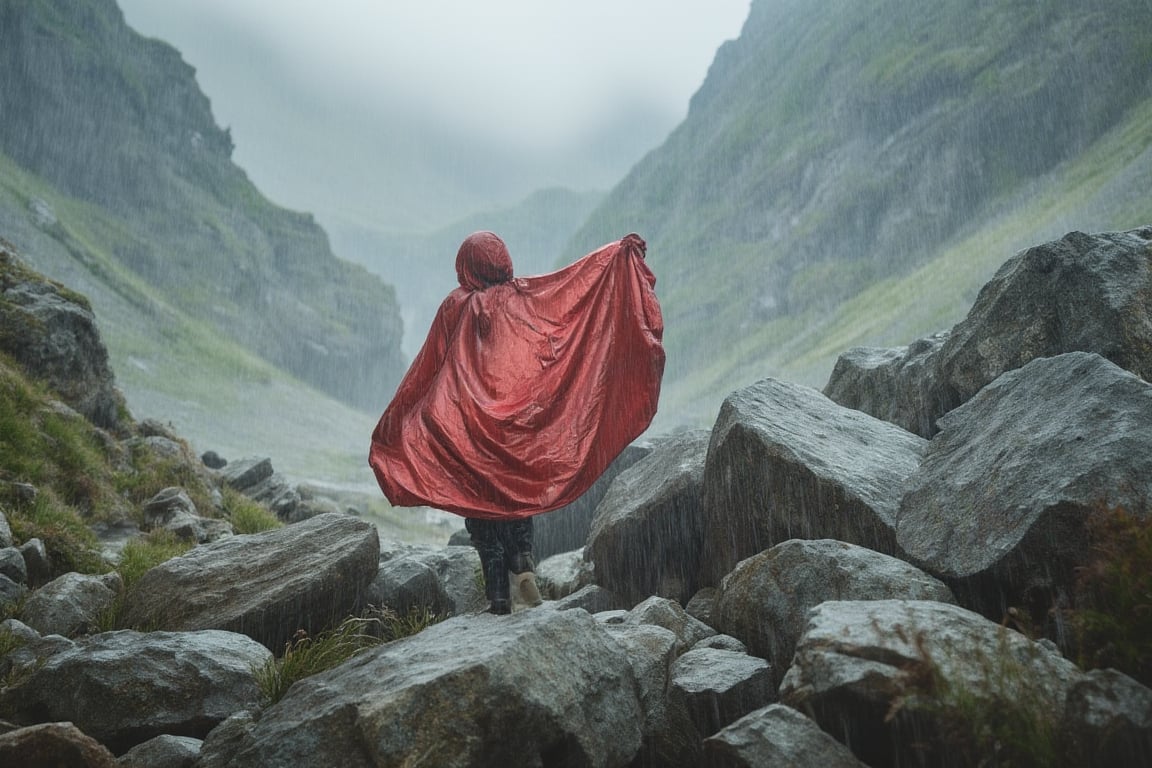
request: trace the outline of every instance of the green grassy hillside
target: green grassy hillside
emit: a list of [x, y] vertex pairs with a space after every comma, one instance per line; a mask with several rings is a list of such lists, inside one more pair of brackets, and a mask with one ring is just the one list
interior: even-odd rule
[[658, 425], [709, 424], [727, 392], [764, 376], [782, 377], [822, 387], [837, 355], [854, 344], [899, 345], [950, 326], [964, 315], [981, 284], [1018, 248], [1060, 236], [1070, 229], [1097, 230], [1134, 227], [1152, 221], [1152, 196], [1147, 194], [1152, 136], [1152, 10], [1144, 0], [941, 2], [756, 0], [740, 38], [722, 47], [683, 124], [609, 195], [567, 247], [570, 256], [616, 233], [635, 230], [646, 236], [667, 323], [668, 368]]
[[[231, 160], [232, 142], [228, 131], [215, 125], [208, 101], [177, 51], [161, 41], [144, 39], [128, 28], [114, 0], [0, 0], [0, 152], [7, 157], [9, 202], [0, 213], [0, 234], [13, 241], [37, 267], [44, 249], [22, 241], [30, 223], [64, 249], [98, 281], [111, 280], [113, 291], [147, 313], [149, 296], [199, 322], [198, 334], [205, 329], [342, 401], [371, 411], [380, 408], [405, 367], [400, 349], [401, 325], [394, 290], [363, 268], [335, 258], [324, 233], [309, 214], [288, 211], [267, 200]], [[163, 312], [147, 322], [167, 322]], [[8, 178], [18, 171], [26, 180]], [[186, 333], [172, 324], [172, 334]]]

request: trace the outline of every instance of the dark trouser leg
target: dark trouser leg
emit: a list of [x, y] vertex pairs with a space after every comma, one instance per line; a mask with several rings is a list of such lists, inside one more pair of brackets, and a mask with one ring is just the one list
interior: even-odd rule
[[500, 522], [469, 518], [464, 523], [471, 536], [472, 543], [480, 557], [485, 586], [486, 595], [490, 603], [489, 609], [492, 613], [505, 614], [511, 612], [509, 575], [504, 546], [501, 540]]
[[500, 538], [508, 565], [508, 570], [515, 574], [519, 574], [535, 570], [535, 563], [532, 555], [534, 526], [532, 517], [508, 521], [500, 524], [499, 532]]

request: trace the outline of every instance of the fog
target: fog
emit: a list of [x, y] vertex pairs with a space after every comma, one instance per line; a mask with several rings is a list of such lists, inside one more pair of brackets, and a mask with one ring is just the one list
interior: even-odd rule
[[658, 145], [685, 115], [690, 97], [702, 82], [719, 45], [739, 35], [750, 0], [645, 0], [625, 4], [596, 0], [538, 3], [528, 0], [405, 2], [338, 0], [325, 4], [255, 0], [119, 0], [129, 24], [143, 34], [169, 41], [197, 71], [197, 81], [210, 99], [218, 123], [230, 128], [236, 144], [235, 159], [275, 203], [314, 212], [327, 227], [339, 223], [385, 231], [426, 231], [493, 207], [511, 204], [535, 190], [550, 186], [608, 189], [645, 153]]

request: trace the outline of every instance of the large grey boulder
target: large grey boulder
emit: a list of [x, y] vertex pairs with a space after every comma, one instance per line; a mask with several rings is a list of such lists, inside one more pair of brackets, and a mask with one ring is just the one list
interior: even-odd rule
[[9, 355], [33, 377], [44, 380], [71, 407], [99, 427], [113, 429], [119, 426], [124, 399], [116, 389], [107, 353], [90, 306], [85, 298], [37, 274], [26, 267], [6, 243], [0, 242], [0, 326], [10, 330], [0, 335], [0, 351]]
[[678, 700], [688, 713], [696, 731], [703, 736], [710, 735], [726, 725], [776, 699], [776, 691], [771, 679], [768, 663], [763, 659], [739, 652], [715, 648], [702, 647], [688, 651], [677, 659], [672, 669], [670, 698], [674, 702]]
[[652, 449], [652, 442], [642, 441], [625, 447], [588, 490], [577, 499], [564, 507], [534, 517], [534, 553], [538, 561], [554, 555], [583, 548], [588, 538], [596, 510], [615, 478], [622, 472], [648, 455]]
[[376, 527], [355, 517], [329, 513], [276, 530], [255, 534], [234, 536], [195, 548], [146, 572], [125, 597], [123, 620], [129, 626], [176, 630], [225, 629], [249, 635], [278, 653], [300, 628], [313, 635], [336, 624], [362, 607], [364, 593], [379, 567], [379, 541]]
[[701, 488], [709, 436], [707, 430], [693, 430], [660, 441], [650, 454], [618, 475], [597, 509], [585, 549], [585, 559], [593, 564], [593, 580], [632, 604], [655, 594], [686, 602], [696, 590], [703, 511], [701, 507]]
[[943, 338], [923, 340], [902, 351], [852, 351], [838, 362], [824, 392], [838, 402], [882, 417], [925, 436], [933, 435], [937, 418], [965, 402], [1000, 375], [1036, 359], [1076, 351], [1095, 352], [1148, 381], [1152, 377], [1152, 227], [1094, 235], [1073, 231], [1061, 239], [1023, 250], [1008, 260], [982, 289], [968, 315]]
[[[1021, 634], [957, 606], [934, 601], [883, 600], [850, 602], [832, 600], [812, 609], [806, 631], [797, 644], [793, 663], [780, 688], [780, 702], [810, 714], [823, 729], [851, 747], [858, 758], [869, 765], [956, 765], [942, 749], [975, 746], [951, 744], [945, 736], [973, 723], [964, 719], [984, 715], [1003, 721], [1008, 713], [1048, 718], [1051, 724], [1059, 724], [1064, 714], [1067, 692], [1084, 674], [1071, 662]], [[928, 745], [928, 754], [918, 754], [916, 745]]]
[[236, 711], [258, 705], [262, 697], [253, 672], [271, 658], [270, 652], [254, 640], [234, 633], [210, 630], [186, 633], [117, 631], [92, 636], [47, 659], [43, 665], [0, 694], [0, 704], [15, 722], [28, 724], [47, 721], [69, 721], [117, 753], [163, 733], [203, 738], [214, 726]]
[[908, 345], [894, 348], [857, 347], [840, 354], [823, 392], [827, 397], [841, 405], [859, 410], [921, 436], [929, 437], [935, 433], [935, 419], [954, 404], [938, 391], [936, 369], [937, 355], [949, 336], [948, 331], [919, 339]]
[[713, 587], [740, 561], [790, 538], [829, 538], [856, 544], [887, 554], [897, 554], [896, 515], [905, 480], [916, 470], [928, 441], [886, 422], [836, 404], [814, 389], [773, 379], [766, 379], [728, 395], [713, 428], [704, 477], [704, 506], [707, 516], [701, 565], [701, 581]]
[[716, 599], [714, 627], [747, 643], [750, 653], [764, 658], [771, 664], [777, 686], [791, 663], [796, 641], [806, 628], [808, 611], [827, 600], [917, 599], [954, 603], [955, 599], [945, 584], [904, 561], [858, 546], [833, 540], [801, 540], [793, 539], [740, 562], [723, 580]]
[[62, 575], [32, 593], [27, 599], [22, 612], [23, 621], [42, 635], [53, 634], [72, 636], [93, 631], [97, 628], [101, 614], [110, 608], [123, 590], [123, 583], [118, 573], [114, 572], [103, 575], [89, 575], [72, 572]]
[[454, 546], [440, 547], [387, 542], [381, 545], [379, 570], [365, 593], [366, 601], [375, 606], [388, 608], [403, 616], [412, 610], [426, 609], [437, 615], [452, 615], [483, 610], [487, 603], [481, 582], [477, 576], [480, 566], [478, 554], [471, 546]]
[[911, 559], [950, 583], [961, 603], [999, 620], [1007, 606], [1028, 607], [1041, 616], [1051, 605], [1054, 591], [1070, 589], [1074, 568], [1086, 562], [1089, 545], [1084, 525], [1091, 515], [1109, 506], [1144, 515], [1152, 493], [1152, 385], [1094, 353], [1071, 353], [1037, 360], [1004, 375], [940, 420], [941, 431], [933, 440], [900, 505], [897, 540]]
[[703, 741], [702, 765], [708, 768], [759, 768], [778, 765], [782, 768], [866, 768], [849, 749], [822, 730], [809, 718], [792, 708], [775, 703], [751, 712]]
[[202, 748], [200, 768], [239, 766], [328, 768], [337, 754], [344, 768], [384, 765], [491, 766], [627, 766], [640, 749], [644, 717], [632, 668], [620, 645], [587, 612], [536, 609], [505, 616], [482, 614], [454, 617], [416, 634], [364, 653], [336, 668], [296, 683], [280, 701], [263, 712], [257, 721], [222, 733], [229, 747], [217, 750], [211, 733]]

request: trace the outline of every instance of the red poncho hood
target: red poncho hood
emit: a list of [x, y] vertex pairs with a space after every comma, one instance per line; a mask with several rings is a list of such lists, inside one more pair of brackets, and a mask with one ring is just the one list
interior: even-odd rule
[[645, 243], [635, 234], [604, 246], [562, 270], [536, 277], [514, 278], [510, 256], [502, 240], [490, 231], [469, 235], [458, 252], [456, 266], [459, 285], [441, 304], [425, 342], [373, 432], [369, 462], [385, 495], [396, 506], [429, 506], [471, 517], [509, 520], [561, 508], [584, 493], [625, 446], [645, 430], [655, 415], [664, 365], [662, 316], [654, 291], [655, 277], [644, 261]]

